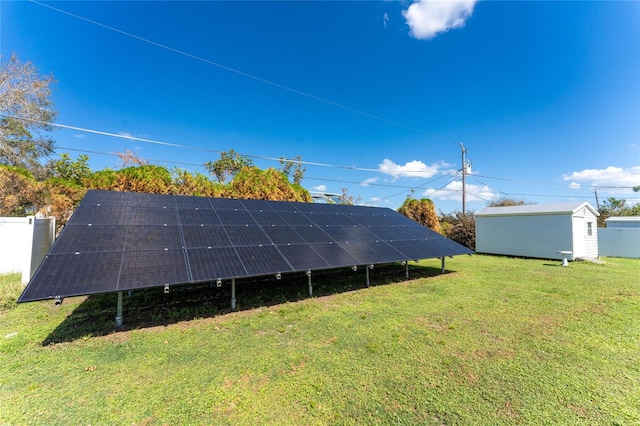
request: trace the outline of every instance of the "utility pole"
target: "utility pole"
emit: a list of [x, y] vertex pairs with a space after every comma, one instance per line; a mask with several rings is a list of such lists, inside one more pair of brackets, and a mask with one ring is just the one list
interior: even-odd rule
[[597, 190], [594, 189], [595, 196], [598, 213], [600, 210], [600, 209], [598, 197]]
[[464, 147], [463, 143], [460, 143], [461, 150], [462, 156], [462, 214], [464, 215], [466, 212], [466, 178], [468, 163], [467, 165], [466, 155], [470, 149]]

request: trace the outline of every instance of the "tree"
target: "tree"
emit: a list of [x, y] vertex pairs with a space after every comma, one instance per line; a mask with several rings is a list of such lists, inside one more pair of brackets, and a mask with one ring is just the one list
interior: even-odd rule
[[208, 197], [227, 197], [227, 191], [226, 186], [218, 182], [211, 181], [208, 176], [200, 173], [192, 173], [183, 169], [175, 168], [172, 173], [174, 189], [173, 190], [173, 194], [178, 195], [201, 196]]
[[58, 177], [53, 177], [48, 179], [45, 183], [47, 191], [47, 200], [46, 215], [56, 217], [56, 232], [59, 232], [66, 224], [70, 218], [73, 212], [84, 196], [87, 191], [87, 187], [83, 183], [78, 183], [72, 180], [63, 179]]
[[359, 194], [357, 197], [351, 196], [353, 195], [348, 194], [348, 188], [342, 186], [341, 191], [341, 195], [338, 196], [338, 204], [347, 205], [356, 205], [361, 202], [361, 197]]
[[140, 192], [158, 194], [172, 194], [174, 187], [171, 172], [166, 168], [162, 166], [150, 165], [140, 165], [142, 166], [124, 168], [116, 171], [107, 169], [93, 173], [87, 188], [131, 192]]
[[266, 170], [262, 170], [256, 167], [246, 167], [238, 172], [229, 184], [230, 195], [239, 198], [268, 200], [283, 201], [310, 202], [311, 198], [309, 192], [299, 185], [290, 183], [286, 176], [281, 172], [272, 168]]
[[418, 200], [410, 197], [409, 196], [398, 210], [399, 213], [439, 233], [441, 232], [441, 227], [440, 222], [436, 213], [434, 203], [429, 198], [425, 198]]
[[27, 170], [11, 166], [0, 165], [0, 216], [23, 217], [35, 213], [44, 206], [44, 189], [42, 183], [37, 181]]
[[441, 214], [440, 220], [445, 236], [467, 247], [472, 250], [475, 250], [475, 217], [473, 212], [468, 212], [454, 211], [456, 212], [445, 214]]
[[535, 202], [531, 202], [519, 199], [515, 199], [506, 197], [502, 197], [494, 200], [488, 203], [486, 207], [499, 207], [518, 206], [535, 204]]
[[120, 158], [121, 162], [121, 167], [134, 166], [147, 165], [149, 164], [148, 160], [140, 158], [137, 154], [126, 148], [125, 152], [115, 152], [114, 154]]
[[598, 218], [598, 226], [603, 227], [606, 225], [605, 220], [610, 217], [621, 216], [640, 216], [640, 203], [630, 206], [627, 203], [625, 199], [617, 199], [613, 197], [609, 197], [602, 202], [599, 209], [600, 216]]
[[237, 153], [233, 148], [228, 151], [222, 152], [219, 159], [213, 162], [210, 161], [205, 163], [205, 167], [209, 173], [215, 176], [220, 183], [225, 183], [229, 178], [233, 178], [237, 173], [245, 167], [249, 167], [253, 164], [252, 160]]
[[51, 87], [55, 82], [53, 75], [41, 76], [30, 62], [22, 63], [13, 53], [10, 60], [0, 62], [0, 164], [10, 165], [26, 169], [37, 175], [42, 175], [45, 170], [40, 160], [52, 154], [54, 150], [54, 141], [43, 133], [53, 130], [50, 124], [55, 118], [57, 113], [53, 108], [53, 104], [51, 100]]
[[291, 178], [291, 173], [293, 170], [293, 183], [300, 185], [306, 169], [303, 164], [301, 160], [301, 156], [298, 156], [294, 159], [287, 159], [284, 157], [280, 157], [279, 161], [281, 165], [281, 172], [284, 173], [287, 178]]
[[68, 153], [64, 153], [60, 155], [60, 159], [53, 163], [54, 173], [55, 176], [64, 180], [72, 181], [77, 184], [81, 184], [83, 180], [91, 175], [91, 170], [88, 165], [89, 156], [85, 155], [79, 155], [77, 160], [73, 161]]

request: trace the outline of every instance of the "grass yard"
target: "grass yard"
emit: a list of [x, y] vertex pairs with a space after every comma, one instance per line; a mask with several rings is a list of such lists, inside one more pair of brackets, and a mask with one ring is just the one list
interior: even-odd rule
[[19, 275], [0, 276], [0, 424], [239, 425], [387, 424], [391, 425], [544, 424], [625, 425], [640, 424], [640, 260], [605, 258], [606, 264], [574, 263], [563, 269], [558, 262], [475, 255], [447, 259], [448, 274], [439, 275], [439, 260], [428, 260], [411, 267], [412, 281], [403, 281], [403, 266], [376, 268], [371, 273], [372, 286], [364, 289], [364, 271], [314, 275], [316, 297], [306, 299], [306, 277], [277, 282], [238, 283], [238, 312], [228, 312], [229, 287], [178, 289], [165, 296], [161, 288], [125, 296], [125, 330], [114, 331], [115, 295], [67, 299], [58, 307], [52, 301], [15, 305], [20, 290]]

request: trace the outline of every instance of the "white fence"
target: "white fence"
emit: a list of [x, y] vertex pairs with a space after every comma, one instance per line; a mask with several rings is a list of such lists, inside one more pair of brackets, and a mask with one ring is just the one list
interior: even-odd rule
[[44, 257], [55, 240], [55, 218], [37, 218], [33, 216], [19, 218], [15, 217], [0, 217], [0, 274], [16, 272], [22, 273], [22, 281], [25, 285], [35, 272]]
[[598, 237], [599, 255], [602, 256], [632, 258], [640, 258], [640, 228], [622, 228], [609, 227], [598, 229]]

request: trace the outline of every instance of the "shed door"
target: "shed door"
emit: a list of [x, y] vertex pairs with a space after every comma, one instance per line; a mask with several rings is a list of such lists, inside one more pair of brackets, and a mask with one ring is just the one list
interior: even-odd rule
[[572, 221], [573, 243], [573, 258], [580, 257], [584, 257], [586, 254], [586, 244], [587, 234], [585, 218], [582, 216], [573, 216]]

